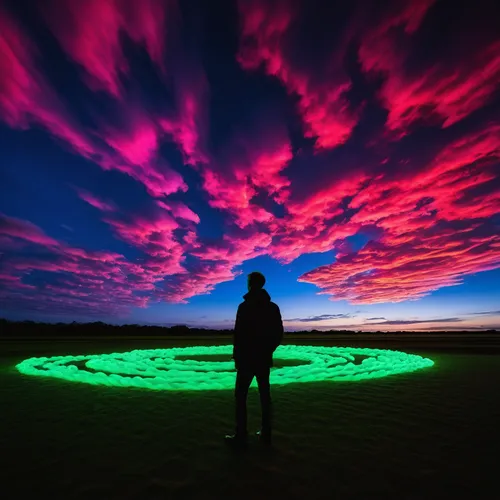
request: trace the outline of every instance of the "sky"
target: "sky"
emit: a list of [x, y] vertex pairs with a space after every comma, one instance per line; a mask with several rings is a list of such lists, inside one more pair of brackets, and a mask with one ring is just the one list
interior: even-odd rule
[[281, 309], [286, 329], [449, 330], [500, 328], [500, 9], [495, 1], [414, 0], [330, 2], [316, 1], [92, 0], [0, 1], [0, 316], [14, 320], [91, 321], [232, 328], [236, 309], [246, 291], [246, 274], [257, 269], [266, 275], [266, 289]]

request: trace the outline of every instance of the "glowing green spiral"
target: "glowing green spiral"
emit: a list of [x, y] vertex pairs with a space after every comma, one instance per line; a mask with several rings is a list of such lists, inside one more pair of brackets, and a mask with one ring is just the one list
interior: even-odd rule
[[[28, 375], [53, 377], [71, 381], [100, 385], [143, 388], [158, 390], [211, 390], [230, 389], [234, 387], [234, 364], [230, 359], [233, 346], [202, 346], [162, 349], [137, 350], [121, 353], [90, 355], [42, 357], [26, 359], [15, 367], [22, 373]], [[274, 368], [271, 373], [271, 384], [281, 384], [326, 381], [350, 381], [377, 378], [400, 373], [409, 372], [434, 365], [432, 359], [397, 351], [361, 348], [286, 345], [278, 347], [273, 358], [284, 360], [298, 360], [307, 364]], [[191, 359], [177, 359], [180, 357], [195, 356], [228, 355], [228, 361], [202, 361]], [[359, 356], [364, 358], [359, 363]]]

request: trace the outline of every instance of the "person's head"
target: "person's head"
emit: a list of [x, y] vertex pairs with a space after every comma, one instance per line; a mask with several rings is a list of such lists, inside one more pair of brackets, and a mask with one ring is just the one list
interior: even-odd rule
[[248, 289], [249, 290], [257, 290], [262, 289], [265, 284], [265, 278], [263, 274], [259, 272], [253, 272], [248, 275], [247, 283]]

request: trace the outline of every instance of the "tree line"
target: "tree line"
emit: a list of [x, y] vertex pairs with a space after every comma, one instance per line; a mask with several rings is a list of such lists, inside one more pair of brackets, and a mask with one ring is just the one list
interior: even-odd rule
[[[12, 321], [5, 319], [0, 319], [0, 338], [17, 337], [116, 337], [140, 337], [199, 336], [230, 336], [234, 333], [232, 329], [215, 329], [191, 327], [184, 325], [163, 326], [159, 325], [140, 325], [136, 324], [114, 325], [101, 322], [81, 323], [77, 322], [65, 323], [49, 323], [30, 321]], [[313, 329], [309, 330], [288, 332], [288, 334], [314, 336], [339, 335], [354, 335], [381, 334], [392, 335], [397, 334], [401, 335], [418, 333], [413, 331], [384, 332], [380, 331], [372, 332], [345, 330], [319, 330]], [[496, 333], [496, 330], [478, 331], [463, 331], [417, 332], [421, 334], [447, 334]]]

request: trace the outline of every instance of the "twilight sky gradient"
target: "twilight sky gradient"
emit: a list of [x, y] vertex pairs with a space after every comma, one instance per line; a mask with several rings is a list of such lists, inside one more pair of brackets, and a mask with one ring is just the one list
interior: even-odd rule
[[331, 2], [120, 0], [2, 0], [0, 7], [0, 316], [15, 319], [171, 324], [230, 328], [246, 285], [245, 274], [255, 269], [266, 273], [269, 291], [281, 308], [287, 329], [429, 330], [500, 328], [500, 12], [496, 1], [415, 0]]

